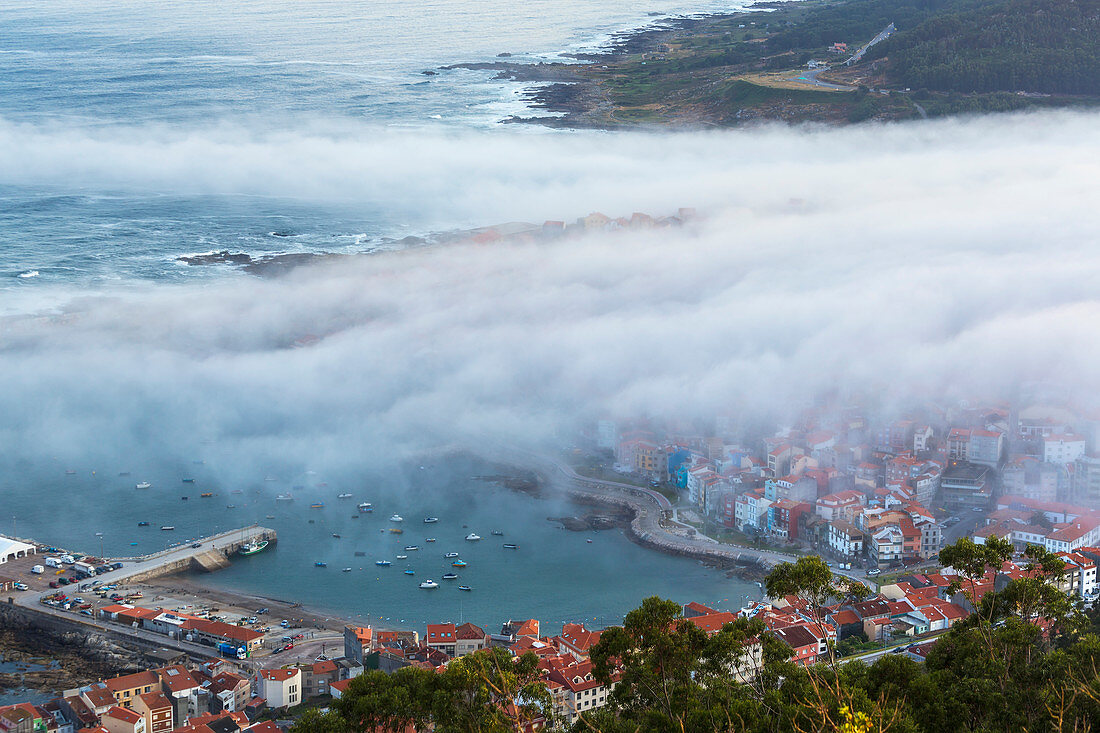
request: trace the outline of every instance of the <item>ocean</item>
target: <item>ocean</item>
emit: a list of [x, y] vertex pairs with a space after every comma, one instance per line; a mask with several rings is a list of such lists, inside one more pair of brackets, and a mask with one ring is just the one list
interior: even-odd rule
[[[0, 366], [15, 374], [26, 354], [11, 337], [11, 323], [33, 343], [71, 315], [85, 299], [154, 298], [161, 292], [199, 308], [207, 291], [246, 277], [228, 267], [187, 267], [178, 256], [224, 249], [256, 255], [304, 252], [369, 253], [400, 249], [402, 236], [496, 223], [483, 217], [514, 211], [450, 194], [445, 180], [421, 196], [436, 169], [428, 139], [464, 149], [464, 140], [569, 133], [498, 124], [509, 115], [526, 114], [521, 86], [469, 70], [440, 71], [441, 65], [492, 60], [504, 52], [519, 60], [554, 60], [601, 47], [614, 33], [683, 14], [734, 9], [737, 3], [610, 0], [365, 2], [64, 0], [48, 3], [11, 0], [0, 7], [0, 319]], [[338, 426], [305, 475], [300, 462], [265, 481], [254, 459], [232, 453], [274, 433], [253, 415], [218, 413], [225, 394], [209, 394], [209, 404], [172, 405], [171, 363], [145, 364], [141, 367], [166, 376], [164, 391], [128, 390], [124, 379], [95, 411], [105, 422], [92, 447], [68, 414], [87, 397], [71, 377], [50, 382], [0, 425], [0, 530], [84, 551], [123, 555], [156, 550], [165, 543], [256, 522], [278, 529], [279, 547], [205, 578], [210, 584], [304, 602], [366, 621], [414, 628], [449, 617], [493, 626], [508, 617], [539, 616], [551, 628], [566, 620], [613, 623], [648, 594], [731, 606], [759, 590], [692, 562], [643, 550], [615, 531], [575, 533], [559, 529], [545, 517], [581, 511], [469, 479], [474, 467], [445, 464], [412, 467], [372, 455], [356, 470], [355, 445], [342, 445]], [[174, 443], [158, 433], [158, 417], [187, 407], [211, 435], [233, 434], [236, 441]], [[459, 580], [475, 589], [421, 591], [416, 583], [447, 571], [442, 554], [453, 549], [470, 563]], [[392, 184], [410, 156], [388, 158], [391, 139], [422, 153], [407, 190]], [[178, 358], [216, 371], [218, 350], [195, 342], [182, 345]], [[288, 362], [284, 352], [257, 350], [251, 364], [270, 373]], [[422, 548], [386, 570], [372, 565], [408, 542]], [[32, 438], [20, 427], [56, 414], [48, 439]], [[404, 514], [406, 533], [399, 538], [383, 531], [392, 512]], [[352, 519], [357, 501], [373, 501], [375, 513]], [[439, 515], [429, 545], [423, 515]], [[558, 210], [547, 200], [544, 217], [588, 212]], [[522, 547], [503, 551], [496, 529]], [[477, 545], [461, 540], [470, 529], [486, 537]], [[340, 167], [352, 148], [363, 165]], [[295, 502], [275, 502], [280, 491], [293, 491]], [[262, 378], [250, 396], [264, 401]], [[155, 485], [148, 492], [133, 489], [143, 479]], [[324, 500], [325, 509], [307, 509], [310, 499]], [[110, 356], [86, 351], [76, 361]], [[293, 436], [293, 421], [274, 432]], [[331, 409], [315, 394], [317, 413]], [[480, 166], [472, 151], [463, 168]]]

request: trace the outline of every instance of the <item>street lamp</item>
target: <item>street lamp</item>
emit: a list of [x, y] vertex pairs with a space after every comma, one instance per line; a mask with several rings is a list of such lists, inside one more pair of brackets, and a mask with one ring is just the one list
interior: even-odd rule
[[103, 532], [96, 532], [95, 535], [99, 538], [100, 546], [101, 551], [99, 556], [101, 560], [105, 559], [104, 557], [103, 536]]

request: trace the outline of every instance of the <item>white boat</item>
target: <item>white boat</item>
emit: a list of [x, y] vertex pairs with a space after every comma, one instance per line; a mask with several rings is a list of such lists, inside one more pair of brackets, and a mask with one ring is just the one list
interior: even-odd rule
[[293, 498], [290, 493], [281, 493], [276, 496], [276, 501], [291, 501]]
[[274, 482], [278, 480], [276, 477], [270, 476], [265, 477], [265, 482]]
[[403, 560], [408, 558], [408, 555], [404, 554], [399, 554], [401, 555], [396, 555], [396, 559]]
[[459, 557], [459, 553], [457, 552], [447, 552], [449, 553], [445, 553], [444, 557], [447, 558], [455, 558]]
[[465, 538], [466, 541], [478, 541], [482, 538], [475, 533], [469, 533]]
[[378, 566], [382, 566], [384, 567], [389, 566], [393, 563], [387, 560], [378, 560], [374, 563]]
[[337, 498], [340, 499], [347, 499], [352, 497], [353, 495], [350, 493], [340, 493]]
[[351, 572], [352, 570], [352, 568], [348, 567], [346, 567], [342, 569], [342, 572]]
[[418, 551], [420, 547], [413, 545], [412, 545], [404, 547], [405, 551]]
[[433, 516], [429, 516], [424, 518], [423, 522], [427, 524], [434, 523], [438, 522], [438, 518]]
[[358, 511], [362, 513], [367, 513], [373, 511], [373, 507], [371, 503], [367, 502], [363, 502], [358, 505]]
[[423, 581], [418, 586], [423, 589], [434, 589], [439, 587], [438, 583], [433, 580], [428, 580]]
[[389, 519], [389, 521], [394, 522], [404, 522], [403, 517], [396, 513], [394, 513]]
[[151, 483], [147, 482], [138, 482], [135, 487], [137, 489], [147, 489], [151, 488]]
[[162, 526], [161, 529], [163, 531], [172, 531], [176, 528], [175, 527], [170, 525], [165, 525], [167, 526]]

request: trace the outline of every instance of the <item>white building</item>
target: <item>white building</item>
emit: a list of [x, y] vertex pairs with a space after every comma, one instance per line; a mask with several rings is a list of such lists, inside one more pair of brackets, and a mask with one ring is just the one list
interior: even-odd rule
[[32, 545], [2, 536], [0, 536], [0, 564], [4, 564], [11, 560], [27, 557], [36, 554], [36, 548]]
[[1043, 439], [1043, 460], [1049, 463], [1061, 465], [1075, 461], [1086, 454], [1086, 440], [1083, 436], [1060, 434], [1053, 434]]
[[267, 701], [268, 708], [285, 708], [300, 704], [302, 697], [302, 676], [301, 669], [262, 669], [256, 674], [257, 695]]

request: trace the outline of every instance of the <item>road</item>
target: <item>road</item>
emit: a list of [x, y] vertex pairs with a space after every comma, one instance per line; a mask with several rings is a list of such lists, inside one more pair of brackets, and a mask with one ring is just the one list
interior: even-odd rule
[[832, 90], [848, 92], [855, 91], [855, 87], [828, 82], [818, 79], [819, 74], [829, 69], [827, 67], [809, 70], [803, 74], [794, 78], [794, 80], [815, 86]]
[[862, 47], [852, 56], [844, 62], [844, 65], [849, 66], [860, 61], [867, 51], [875, 45], [888, 38], [895, 30], [895, 23], [891, 23], [870, 41]]

